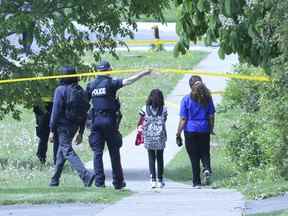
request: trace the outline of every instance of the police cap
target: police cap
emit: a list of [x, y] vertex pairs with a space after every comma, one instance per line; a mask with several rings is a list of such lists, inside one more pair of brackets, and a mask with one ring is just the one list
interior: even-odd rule
[[101, 61], [99, 65], [96, 66], [96, 70], [99, 71], [107, 71], [112, 70], [112, 68], [109, 62], [104, 60], [102, 61]]
[[64, 67], [60, 67], [60, 69], [59, 69], [61, 73], [61, 74], [65, 75], [74, 74], [76, 73], [76, 68], [71, 66], [62, 66]]

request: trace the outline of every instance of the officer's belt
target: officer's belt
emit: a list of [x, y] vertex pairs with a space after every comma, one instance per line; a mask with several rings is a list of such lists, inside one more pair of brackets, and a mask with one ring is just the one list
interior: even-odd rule
[[97, 116], [110, 116], [115, 115], [115, 112], [111, 110], [96, 110], [98, 111], [94, 111], [94, 115]]

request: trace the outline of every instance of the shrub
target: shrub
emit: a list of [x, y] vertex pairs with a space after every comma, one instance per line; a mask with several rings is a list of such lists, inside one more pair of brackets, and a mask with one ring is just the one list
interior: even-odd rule
[[[227, 152], [240, 171], [250, 171], [258, 168], [261, 169], [272, 168], [278, 171], [281, 176], [288, 178], [288, 117], [287, 113], [288, 109], [288, 75], [281, 71], [285, 71], [282, 65], [282, 70], [275, 67], [275, 70], [272, 83], [264, 83], [249, 81], [233, 80], [228, 82], [228, 86], [225, 92], [223, 102], [220, 110], [225, 111], [233, 109], [239, 112], [237, 119], [228, 130], [230, 135], [225, 142], [226, 144]], [[237, 69], [239, 73], [244, 74], [257, 75], [263, 73], [260, 69], [249, 67], [245, 65], [241, 65]]]

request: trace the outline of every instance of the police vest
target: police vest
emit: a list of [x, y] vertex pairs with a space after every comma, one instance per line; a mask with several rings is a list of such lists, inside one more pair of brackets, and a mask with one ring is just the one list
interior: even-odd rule
[[116, 98], [116, 92], [113, 88], [112, 83], [112, 78], [108, 77], [99, 77], [93, 81], [92, 84], [92, 90], [91, 94], [93, 107], [94, 111], [111, 111], [116, 112], [119, 108], [119, 103], [117, 99]]

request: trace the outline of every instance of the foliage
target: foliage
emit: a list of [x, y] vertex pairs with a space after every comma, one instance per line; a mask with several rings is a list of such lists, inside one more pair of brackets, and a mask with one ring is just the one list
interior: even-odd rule
[[185, 53], [185, 50], [189, 48], [190, 41], [196, 42], [204, 35], [206, 45], [219, 40], [220, 45], [219, 56], [223, 59], [226, 54], [237, 53], [241, 62], [263, 67], [266, 69], [271, 69], [273, 59], [281, 55], [287, 48], [283, 40], [283, 36], [287, 42], [287, 14], [288, 2], [279, 0], [201, 0], [175, 0], [178, 7], [177, 22], [177, 32], [180, 37], [180, 40], [176, 47], [177, 52]]
[[[170, 22], [175, 23], [176, 21], [176, 8], [173, 1], [170, 1], [170, 5], [168, 0], [167, 3], [169, 6], [163, 10], [163, 15], [165, 22]], [[137, 22], [157, 22], [160, 20], [155, 19], [155, 17], [142, 16], [141, 15], [139, 19], [137, 19]]]
[[[0, 0], [0, 79], [9, 79], [19, 77], [24, 77], [48, 75], [55, 73], [60, 65], [71, 65], [76, 66], [80, 70], [86, 67], [80, 59], [86, 51], [93, 51], [95, 61], [99, 59], [99, 56], [105, 52], [109, 52], [115, 55], [115, 49], [118, 44], [123, 44], [123, 37], [133, 37], [132, 31], [137, 28], [135, 20], [142, 14], [154, 17], [163, 22], [162, 10], [168, 6], [166, 0], [149, 0], [145, 1], [137, 0], [127, 0], [123, 1], [113, 0], [102, 1], [96, 0], [87, 1], [83, 0]], [[31, 107], [33, 104], [38, 103], [41, 96], [50, 95], [56, 84], [55, 82], [27, 82], [22, 84], [4, 85], [0, 86], [1, 97], [0, 108], [0, 119], [9, 112], [13, 113], [15, 118], [19, 117], [19, 111], [16, 105], [21, 103], [26, 107]]]
[[[288, 108], [286, 102], [288, 98], [287, 89], [283, 75], [279, 77], [279, 73], [274, 73], [273, 82], [268, 84], [260, 83], [254, 83], [250, 81], [230, 81], [226, 90], [222, 106], [222, 110], [226, 111], [231, 109], [238, 113], [237, 119], [234, 119], [233, 124], [227, 129], [229, 134], [226, 138], [225, 142], [227, 149], [227, 153], [240, 170], [245, 172], [256, 168], [262, 170], [272, 166], [280, 175], [287, 178], [288, 163], [287, 158], [288, 153], [287, 130], [288, 126], [287, 123], [288, 119], [287, 112]], [[258, 74], [259, 69], [249, 68], [242, 66], [238, 72], [243, 73], [252, 72], [252, 74]]]

